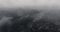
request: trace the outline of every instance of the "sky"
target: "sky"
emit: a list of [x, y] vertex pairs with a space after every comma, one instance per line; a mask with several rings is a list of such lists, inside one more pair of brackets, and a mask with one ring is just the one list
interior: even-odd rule
[[44, 6], [45, 8], [46, 6], [50, 8], [53, 6], [53, 7], [58, 6], [56, 7], [60, 7], [60, 0], [0, 0], [0, 7], [22, 7], [29, 6], [33, 7], [31, 6], [35, 7], [39, 6], [37, 7], [41, 6], [39, 7], [43, 6], [42, 7]]

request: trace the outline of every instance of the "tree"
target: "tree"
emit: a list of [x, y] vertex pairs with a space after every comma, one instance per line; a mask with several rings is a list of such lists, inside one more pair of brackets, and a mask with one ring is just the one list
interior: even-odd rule
[[32, 31], [35, 32], [59, 32], [58, 29], [59, 29], [58, 26], [53, 23], [49, 22], [50, 21], [46, 21], [43, 19], [38, 20], [40, 21], [33, 22], [32, 27]]

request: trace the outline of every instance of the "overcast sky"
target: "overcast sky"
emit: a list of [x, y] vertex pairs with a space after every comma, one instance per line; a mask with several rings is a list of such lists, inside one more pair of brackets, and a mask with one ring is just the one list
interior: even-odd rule
[[60, 0], [0, 0], [0, 7], [18, 7], [31, 6], [48, 6], [46, 7], [58, 6], [60, 7]]

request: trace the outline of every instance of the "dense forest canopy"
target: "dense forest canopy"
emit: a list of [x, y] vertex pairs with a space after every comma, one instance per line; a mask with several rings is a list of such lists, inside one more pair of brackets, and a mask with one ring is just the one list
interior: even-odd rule
[[[17, 15], [16, 13], [10, 13], [4, 14], [6, 13], [2, 14], [0, 15], [2, 15], [0, 21], [0, 26], [1, 30], [0, 31], [3, 32], [60, 32], [60, 31], [59, 28], [60, 30], [60, 25], [57, 25], [54, 23], [55, 19], [52, 23], [52, 20], [47, 18], [43, 18], [48, 16], [44, 16], [47, 14], [43, 15], [45, 14], [41, 12], [44, 10], [40, 11], [39, 11], [35, 9], [36, 10], [32, 9], [28, 11], [28, 9], [26, 13], [24, 13], [21, 17], [20, 15], [22, 14]], [[22, 9], [18, 11], [24, 10], [25, 11], [27, 10]], [[48, 13], [47, 15], [49, 16]], [[29, 13], [29, 11], [30, 11], [30, 12]], [[12, 16], [12, 14], [13, 14], [13, 15]], [[8, 16], [9, 15], [11, 16]]]

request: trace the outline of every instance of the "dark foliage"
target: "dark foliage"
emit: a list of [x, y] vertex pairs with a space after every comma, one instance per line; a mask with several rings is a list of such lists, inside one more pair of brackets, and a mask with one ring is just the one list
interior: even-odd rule
[[[29, 17], [20, 17], [14, 18], [13, 22], [14, 20], [13, 24], [14, 23], [12, 26], [12, 31], [10, 32], [31, 32], [31, 28], [33, 27], [29, 27], [33, 25], [31, 24], [33, 20], [33, 18], [32, 18], [28, 16]], [[22, 19], [21, 20], [21, 18], [22, 18]]]
[[14, 18], [10, 21], [12, 21], [12, 25], [11, 26], [7, 24], [6, 24], [0, 28], [3, 28], [1, 29], [2, 31], [3, 32], [60, 32], [58, 29], [60, 29], [58, 25], [54, 25], [56, 24], [50, 22], [49, 20], [49, 22], [44, 20], [45, 19], [41, 19], [35, 22], [33, 22], [34, 18], [30, 16], [25, 17], [27, 16], [17, 16], [13, 17]]
[[[23, 15], [23, 16], [17, 16], [13, 14], [10, 15], [8, 14], [7, 17], [13, 17], [13, 19], [11, 20], [12, 25], [6, 24], [1, 27], [0, 27], [1, 28], [1, 32], [60, 32], [59, 30], [60, 28], [59, 28], [60, 26], [56, 25], [54, 23], [51, 23], [50, 21], [47, 21], [43, 19], [40, 19], [40, 20], [33, 22], [34, 19], [34, 17], [31, 16], [35, 16], [35, 13], [38, 13], [37, 11], [34, 10], [34, 11], [32, 11], [32, 13], [30, 13], [28, 12], [28, 13], [26, 13], [26, 15]], [[35, 12], [34, 12], [35, 11]], [[34, 12], [34, 13], [33, 12]]]
[[59, 29], [60, 29], [58, 25], [56, 25], [53, 23], [46, 21], [42, 19], [41, 20], [34, 22], [33, 21], [32, 27], [32, 31], [35, 32], [60, 32]]
[[1, 29], [2, 31], [3, 32], [33, 32], [31, 31], [32, 27], [32, 24], [33, 18], [30, 16], [25, 17], [27, 16], [15, 16], [17, 17], [12, 17], [14, 18], [10, 21], [12, 21], [12, 25], [11, 26], [7, 24], [3, 25]]
[[[10, 25], [9, 24], [5, 24], [2, 27], [0, 27], [1, 28], [1, 32], [32, 32], [32, 22], [34, 20], [34, 17], [31, 17], [34, 16], [35, 14], [40, 13], [38, 11], [34, 10], [31, 11], [29, 10], [29, 11], [26, 11], [24, 10], [25, 12], [22, 12], [22, 14], [21, 13], [18, 13], [18, 15], [16, 13], [14, 14], [14, 13], [10, 13], [9, 12], [5, 14], [4, 12], [2, 16], [4, 16], [5, 15], [6, 17], [13, 17], [13, 19], [11, 21], [12, 24]], [[20, 14], [23, 16], [20, 16]], [[22, 9], [21, 11], [23, 11]], [[30, 11], [30, 12], [29, 12]], [[23, 15], [22, 14], [23, 14]], [[9, 21], [8, 22], [9, 22]]]

